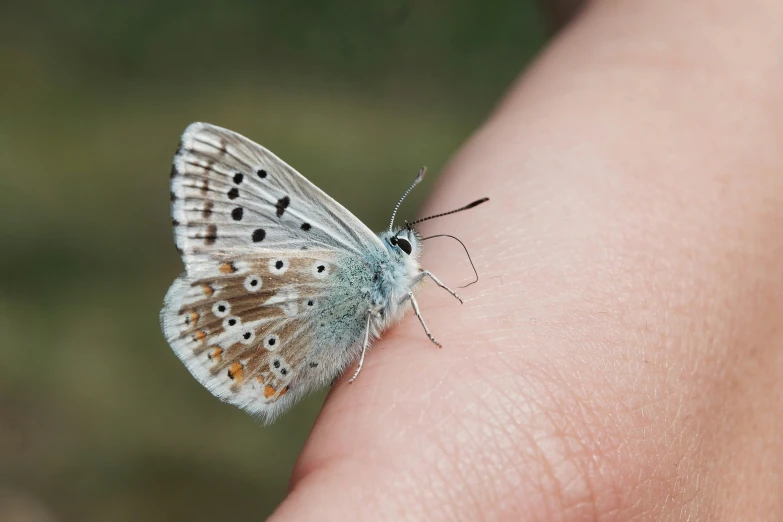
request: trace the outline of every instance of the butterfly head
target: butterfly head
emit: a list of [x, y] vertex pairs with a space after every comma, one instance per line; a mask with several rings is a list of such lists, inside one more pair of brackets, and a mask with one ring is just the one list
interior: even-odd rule
[[382, 232], [380, 236], [386, 247], [394, 254], [404, 259], [407, 258], [414, 260], [418, 259], [420, 252], [420, 244], [421, 240], [419, 234], [411, 228], [406, 226], [393, 231]]

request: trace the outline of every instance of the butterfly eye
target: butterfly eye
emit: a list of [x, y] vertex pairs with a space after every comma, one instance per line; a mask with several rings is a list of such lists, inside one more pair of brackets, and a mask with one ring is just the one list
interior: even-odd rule
[[400, 249], [403, 251], [409, 256], [412, 252], [412, 247], [410, 243], [407, 239], [401, 238], [397, 238], [396, 242]]

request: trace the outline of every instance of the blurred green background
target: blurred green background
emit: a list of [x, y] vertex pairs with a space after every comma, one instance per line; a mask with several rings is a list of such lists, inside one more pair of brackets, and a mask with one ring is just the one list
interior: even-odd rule
[[403, 208], [401, 216], [413, 216], [441, 167], [484, 117], [545, 40], [546, 26], [533, 0], [313, 2], [138, 0], [134, 2], [29, 0], [0, 4], [0, 393], [0, 521], [131, 521], [264, 519], [284, 496], [289, 475], [325, 394], [315, 395], [270, 427], [262, 428], [253, 418], [212, 398], [186, 371], [161, 336], [157, 317], [164, 293], [182, 266], [173, 244], [169, 210], [169, 169], [180, 134], [189, 122], [201, 120], [228, 127], [266, 145], [377, 230], [383, 227], [395, 202], [421, 164], [429, 165], [431, 176]]

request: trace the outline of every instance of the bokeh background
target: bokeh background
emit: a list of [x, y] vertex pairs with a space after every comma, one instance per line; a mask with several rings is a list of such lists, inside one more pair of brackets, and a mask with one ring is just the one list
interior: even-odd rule
[[98, 1], [20, 0], [0, 3], [0, 521], [138, 521], [264, 519], [285, 495], [288, 478], [325, 394], [313, 396], [268, 429], [233, 407], [220, 403], [191, 378], [159, 333], [158, 314], [165, 291], [182, 267], [173, 245], [169, 211], [169, 169], [181, 132], [191, 121], [207, 121], [236, 130], [273, 150], [375, 229], [383, 228], [396, 201], [422, 163], [430, 167], [430, 177], [405, 205], [400, 216], [413, 217], [441, 167], [491, 109], [506, 88], [542, 46], [549, 30], [534, 0], [306, 2], [172, 0]]

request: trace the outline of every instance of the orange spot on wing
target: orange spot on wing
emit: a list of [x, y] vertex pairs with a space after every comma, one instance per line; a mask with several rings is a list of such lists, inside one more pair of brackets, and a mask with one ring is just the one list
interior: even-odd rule
[[186, 319], [186, 324], [193, 326], [195, 326], [196, 325], [199, 318], [199, 314], [194, 311], [192, 311], [187, 314]]
[[[266, 385], [264, 389], [264, 394], [265, 398], [269, 399], [275, 396], [277, 392], [276, 388], [270, 385]], [[286, 386], [277, 396], [278, 398], [286, 394], [289, 390], [289, 386]], [[259, 381], [261, 380], [259, 377]]]
[[236, 272], [236, 269], [233, 264], [233, 263], [228, 262], [230, 263], [224, 263], [219, 266], [219, 271], [224, 274], [230, 274]]
[[229, 378], [238, 382], [241, 382], [243, 379], [243, 365], [237, 362], [233, 362], [230, 366], [227, 373]]
[[206, 284], [202, 284], [201, 286], [202, 290], [207, 297], [211, 297], [214, 293], [214, 290], [210, 285]]
[[206, 333], [203, 331], [199, 331], [194, 334], [193, 338], [197, 341], [202, 342], [206, 339]]
[[222, 348], [218, 347], [213, 347], [208, 355], [208, 358], [217, 362], [220, 362], [223, 350]]

